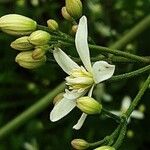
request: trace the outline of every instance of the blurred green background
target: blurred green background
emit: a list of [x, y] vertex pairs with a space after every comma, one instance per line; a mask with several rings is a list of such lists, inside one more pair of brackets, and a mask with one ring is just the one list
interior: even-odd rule
[[[9, 45], [16, 38], [0, 32], [0, 126], [4, 125], [31, 105], [33, 104], [63, 81], [66, 75], [56, 63], [52, 62], [48, 62], [41, 67], [35, 70], [31, 70], [23, 69], [15, 63], [15, 57], [18, 51], [11, 49]], [[38, 115], [27, 122], [15, 131], [2, 140], [0, 140], [0, 150], [18, 150], [25, 149], [24, 147], [25, 143], [29, 143], [38, 147], [33, 150], [58, 150], [62, 149], [67, 150], [72, 149], [70, 145], [71, 140], [75, 138], [83, 138], [91, 142], [98, 140], [111, 133], [117, 125], [115, 122], [108, 118], [93, 116], [88, 117], [83, 127], [80, 131], [76, 131], [72, 130], [72, 126], [76, 123], [81, 113], [80, 111], [76, 109], [63, 119], [55, 123], [50, 122], [49, 117], [49, 113], [53, 106], [52, 104], [48, 108]], [[88, 19], [89, 34], [98, 45], [107, 46], [112, 44], [119, 39], [143, 18], [150, 13], [150, 0], [114, 0], [82, 0], [84, 9], [84, 13]], [[70, 33], [71, 28], [71, 24], [62, 18], [61, 9], [65, 4], [65, 0], [53, 0], [0, 0], [0, 16], [11, 13], [15, 13], [30, 17], [38, 22], [38, 24], [46, 25], [46, 21], [51, 18], [58, 21], [60, 28], [63, 32]], [[132, 79], [111, 83], [106, 83], [104, 88], [100, 87], [95, 90], [95, 97], [102, 100], [104, 106], [109, 109], [119, 110], [122, 100], [125, 95], [128, 95], [134, 98], [144, 80], [146, 79], [146, 75], [142, 75]], [[147, 90], [142, 99], [142, 104], [144, 104], [146, 108], [145, 112], [145, 118], [142, 120], [133, 119], [129, 125], [129, 129], [133, 131], [133, 135], [127, 136], [120, 150], [149, 150], [150, 144], [150, 107], [149, 109], [150, 101], [150, 90]], [[140, 55], [146, 56], [150, 55], [150, 45], [149, 41], [150, 37], [150, 30], [148, 29], [135, 39], [136, 40], [130, 42], [127, 46], [123, 48], [126, 51]], [[121, 63], [116, 64], [117, 68], [115, 73], [119, 74], [131, 71], [141, 67], [141, 64], [126, 64]], [[103, 90], [111, 96], [112, 101], [108, 102], [100, 96], [98, 90]], [[74, 48], [70, 48], [67, 52], [73, 55], [75, 54]], [[97, 54], [91, 52], [92, 57]]]

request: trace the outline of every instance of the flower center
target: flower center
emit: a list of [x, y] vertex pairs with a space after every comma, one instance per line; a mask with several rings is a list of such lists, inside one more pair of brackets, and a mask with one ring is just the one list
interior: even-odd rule
[[84, 67], [79, 67], [81, 68], [72, 69], [71, 74], [70, 72], [70, 76], [66, 77], [66, 79], [67, 83], [65, 83], [69, 86], [69, 90], [70, 89], [76, 90], [83, 89], [83, 90], [89, 88], [94, 82], [92, 74], [90, 72], [86, 71]]

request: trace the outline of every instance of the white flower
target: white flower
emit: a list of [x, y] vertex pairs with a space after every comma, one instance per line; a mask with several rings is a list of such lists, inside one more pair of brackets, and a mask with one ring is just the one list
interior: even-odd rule
[[[76, 105], [76, 99], [88, 93], [88, 96], [91, 97], [94, 86], [94, 85], [99, 83], [110, 78], [113, 74], [115, 69], [115, 65], [111, 65], [104, 61], [99, 61], [95, 62], [92, 67], [92, 65], [90, 60], [90, 56], [89, 49], [87, 39], [88, 35], [87, 26], [87, 20], [85, 16], [84, 16], [80, 19], [75, 39], [75, 43], [77, 51], [84, 65], [84, 67], [79, 65], [75, 62], [66, 54], [59, 48], [55, 48], [53, 52], [54, 57], [56, 61], [65, 72], [69, 75], [66, 79], [69, 90], [67, 89], [66, 88], [64, 96], [60, 102], [56, 104], [50, 114], [50, 120], [54, 122], [62, 118], [68, 114]], [[84, 112], [78, 122], [73, 128], [77, 130], [81, 128], [87, 116]]]
[[[121, 110], [119, 111], [111, 111], [112, 113], [117, 115], [120, 116], [124, 113], [126, 112], [129, 107], [131, 103], [131, 98], [129, 96], [125, 96], [122, 101]], [[128, 122], [130, 121], [130, 118], [141, 119], [145, 118], [144, 117], [144, 113], [138, 110], [134, 110], [131, 114], [129, 119]]]

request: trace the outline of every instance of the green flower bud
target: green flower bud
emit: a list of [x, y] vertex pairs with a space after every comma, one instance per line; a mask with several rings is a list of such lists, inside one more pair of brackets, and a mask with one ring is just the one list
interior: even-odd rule
[[30, 50], [34, 48], [34, 47], [28, 40], [28, 36], [24, 36], [24, 37], [19, 38], [12, 42], [10, 46], [14, 49], [22, 51]]
[[51, 38], [51, 36], [48, 32], [40, 30], [36, 30], [38, 31], [33, 32], [29, 37], [28, 39], [30, 43], [34, 44], [32, 45], [38, 45], [36, 46], [40, 45], [44, 45], [48, 43]]
[[116, 149], [110, 146], [101, 146], [101, 147], [94, 149], [97, 150], [114, 150]]
[[78, 26], [79, 25], [73, 25], [71, 31], [72, 34], [75, 34], [77, 32]]
[[78, 99], [77, 100], [76, 104], [79, 109], [83, 112], [87, 114], [97, 114], [101, 112], [102, 107], [103, 106], [94, 99], [90, 97], [86, 96], [85, 97], [81, 97]]
[[32, 69], [36, 68], [40, 66], [44, 63], [46, 62], [46, 56], [44, 56], [41, 58], [37, 60], [33, 59], [32, 56], [32, 51], [24, 51], [26, 52], [21, 52], [17, 55], [15, 60], [18, 64], [24, 68], [31, 69]]
[[73, 21], [73, 19], [68, 12], [67, 13], [66, 7], [62, 7], [61, 11], [62, 15], [65, 19], [69, 21]]
[[48, 49], [49, 49], [49, 45], [42, 45], [44, 46], [39, 46], [35, 47], [35, 49], [32, 53], [32, 55], [33, 59], [37, 59], [35, 60], [42, 58], [45, 54]]
[[86, 141], [82, 139], [76, 139], [72, 140], [71, 144], [73, 148], [77, 149], [78, 150], [83, 150], [88, 148], [89, 147], [89, 143]]
[[27, 17], [21, 15], [15, 14], [7, 14], [9, 15], [5, 15], [0, 18], [0, 27], [2, 31], [12, 35], [20, 35], [18, 36], [24, 35], [28, 35], [34, 31], [35, 31], [37, 27], [37, 23], [33, 20]]
[[76, 19], [80, 18], [82, 15], [82, 4], [81, 0], [66, 0], [66, 7], [67, 11], [70, 15], [71, 16]]
[[51, 19], [50, 18], [47, 22], [48, 28], [51, 30], [58, 30], [59, 27], [57, 22], [55, 20]]

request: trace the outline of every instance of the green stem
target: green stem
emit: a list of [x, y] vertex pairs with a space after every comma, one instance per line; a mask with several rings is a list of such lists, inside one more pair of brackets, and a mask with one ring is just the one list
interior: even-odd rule
[[112, 45], [111, 44], [110, 48], [115, 49], [121, 49], [123, 47], [130, 41], [130, 42], [136, 37], [149, 27], [150, 27], [150, 15], [147, 16], [135, 26], [126, 33], [125, 35]]
[[127, 123], [123, 123], [122, 127], [121, 128], [120, 133], [118, 137], [118, 138], [113, 146], [115, 149], [116, 150], [120, 147], [123, 141], [126, 134], [127, 127]]
[[150, 65], [146, 66], [137, 70], [127, 73], [119, 75], [113, 76], [112, 75], [112, 79], [111, 77], [107, 82], [109, 82], [121, 80], [126, 79], [137, 76], [147, 71], [147, 72], [150, 71]]
[[120, 123], [116, 129], [115, 129], [111, 135], [107, 136], [103, 139], [99, 141], [92, 143], [90, 143], [90, 147], [95, 147], [100, 146], [105, 144], [112, 143], [117, 137], [121, 127]]
[[150, 74], [149, 76], [145, 82], [144, 83], [142, 87], [136, 96], [128, 109], [125, 114], [128, 119], [135, 108], [138, 104], [141, 99], [141, 98], [144, 94], [144, 93], [148, 87], [150, 83]]
[[65, 86], [64, 82], [63, 84], [62, 82], [60, 85], [56, 87], [56, 88], [41, 99], [26, 110], [23, 112], [18, 116], [14, 119], [7, 123], [5, 126], [1, 127], [0, 132], [0, 139], [1, 139], [5, 136], [9, 134], [11, 132], [19, 127], [23, 124], [28, 120], [30, 119], [39, 113], [44, 109], [49, 106], [49, 105], [54, 97], [59, 93], [64, 90]]
[[130, 59], [137, 61], [146, 63], [150, 63], [150, 59], [143, 57], [132, 54], [125, 52], [119, 51], [121, 50], [116, 50], [105, 47], [100, 46], [96, 45], [90, 45], [89, 43], [89, 47], [94, 50], [98, 50], [99, 52], [103, 52], [110, 53], [115, 55], [124, 57]]

